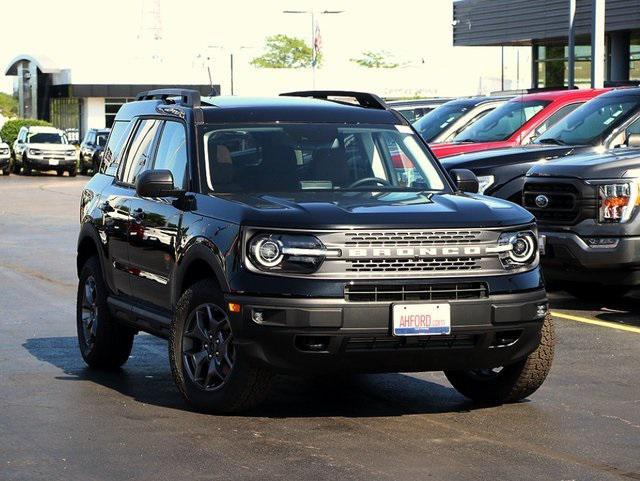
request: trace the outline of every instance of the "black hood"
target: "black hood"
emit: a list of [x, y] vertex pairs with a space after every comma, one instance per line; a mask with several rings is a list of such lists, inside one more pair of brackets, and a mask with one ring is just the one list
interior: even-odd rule
[[526, 146], [491, 150], [462, 154], [446, 158], [441, 160], [442, 165], [448, 170], [458, 168], [462, 168], [469, 169], [474, 171], [478, 169], [490, 169], [510, 164], [517, 164], [556, 159], [577, 153], [595, 149], [591, 146], [564, 146], [533, 144], [530, 144]]
[[569, 158], [550, 163], [540, 163], [533, 166], [528, 172], [527, 176], [562, 177], [571, 177], [583, 179], [616, 179], [626, 177], [640, 177], [640, 149], [617, 149], [598, 154], [594, 153], [590, 154], [576, 155]]
[[209, 212], [229, 212], [228, 221], [247, 225], [296, 228], [353, 228], [366, 227], [387, 228], [397, 226], [408, 228], [441, 227], [494, 227], [525, 224], [533, 221], [532, 215], [517, 205], [498, 199], [479, 195], [457, 194], [434, 194], [411, 192], [299, 192], [274, 194], [223, 194], [207, 197], [212, 202], [225, 202], [224, 209], [211, 204], [211, 210], [203, 205], [198, 205], [198, 210], [205, 214]]

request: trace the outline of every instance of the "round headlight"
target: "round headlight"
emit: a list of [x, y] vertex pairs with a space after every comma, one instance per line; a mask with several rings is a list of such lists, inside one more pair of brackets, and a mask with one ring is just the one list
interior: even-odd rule
[[257, 240], [252, 246], [252, 253], [257, 262], [266, 267], [273, 267], [279, 264], [283, 257], [281, 242], [267, 238], [262, 238]]
[[530, 231], [523, 231], [519, 232], [510, 232], [502, 234], [499, 240], [499, 244], [510, 247], [502, 253], [501, 257], [503, 264], [506, 268], [515, 268], [524, 264], [529, 264], [535, 261], [537, 252], [537, 241], [534, 233]]

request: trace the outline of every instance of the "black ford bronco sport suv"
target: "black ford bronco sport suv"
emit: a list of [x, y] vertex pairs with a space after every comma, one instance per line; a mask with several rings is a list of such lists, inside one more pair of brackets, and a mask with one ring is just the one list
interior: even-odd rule
[[118, 111], [99, 172], [86, 186], [81, 198], [78, 255], [77, 329], [82, 356], [91, 367], [114, 368], [127, 362], [136, 332], [143, 331], [168, 339], [170, 365], [177, 386], [187, 400], [203, 411], [230, 412], [254, 406], [266, 396], [274, 373], [319, 374], [443, 370], [455, 388], [471, 399], [483, 402], [514, 402], [538, 390], [550, 369], [554, 347], [554, 332], [540, 270], [535, 218], [523, 208], [505, 201], [462, 192], [478, 190], [474, 175], [465, 170], [446, 174], [409, 123], [374, 95], [354, 92], [295, 92], [271, 99], [221, 97], [203, 98], [195, 91], [171, 89], [143, 93]]

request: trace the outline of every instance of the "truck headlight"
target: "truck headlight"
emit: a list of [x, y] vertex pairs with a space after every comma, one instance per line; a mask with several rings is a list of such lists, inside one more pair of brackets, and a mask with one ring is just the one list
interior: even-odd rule
[[495, 177], [492, 175], [488, 175], [486, 176], [479, 176], [477, 177], [478, 181], [478, 193], [483, 195], [486, 190], [487, 189], [492, 186], [495, 181]]
[[30, 155], [34, 155], [38, 156], [42, 154], [42, 151], [38, 149], [28, 149], [28, 154]]
[[513, 269], [534, 264], [538, 258], [538, 244], [535, 232], [531, 231], [521, 231], [517, 232], [507, 232], [500, 235], [497, 250], [503, 265], [507, 269]]
[[321, 265], [328, 255], [340, 255], [339, 251], [327, 249], [317, 237], [310, 235], [274, 234], [256, 234], [248, 243], [248, 257], [253, 266], [263, 271], [270, 272], [299, 273], [308, 273], [315, 272]]
[[633, 181], [625, 182], [605, 184], [598, 185], [599, 202], [598, 219], [599, 223], [625, 223], [630, 219], [635, 207], [639, 203], [638, 192], [638, 185]]

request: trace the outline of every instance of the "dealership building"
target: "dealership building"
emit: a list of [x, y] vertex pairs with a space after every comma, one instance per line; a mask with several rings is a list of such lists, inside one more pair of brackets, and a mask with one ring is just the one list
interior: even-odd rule
[[[569, 85], [569, 25], [571, 0], [461, 0], [453, 2], [453, 46], [532, 46], [531, 78], [533, 87], [556, 87]], [[604, 16], [604, 34], [596, 44], [596, 52], [601, 52], [600, 60], [604, 65], [602, 76], [605, 82], [640, 81], [640, 0], [577, 0], [574, 4], [573, 26], [575, 43], [574, 56], [574, 84], [581, 87], [591, 85], [592, 55], [591, 34], [595, 10], [600, 20]]]
[[[201, 65], [189, 65], [178, 68], [173, 64], [171, 69], [157, 62], [136, 62], [134, 58], [129, 64], [113, 66], [88, 62], [86, 58], [75, 67], [56, 63], [44, 55], [21, 54], [17, 56], [6, 66], [5, 75], [14, 76], [14, 91], [18, 96], [20, 117], [47, 120], [59, 128], [66, 130], [78, 130], [80, 138], [88, 129], [110, 127], [120, 106], [125, 103], [134, 99], [136, 94], [142, 91], [170, 87], [178, 87], [198, 90], [203, 95], [219, 94], [220, 89], [219, 85], [213, 85], [208, 82], [194, 83], [185, 80], [204, 80], [208, 77]], [[118, 78], [118, 74], [125, 78]]]

